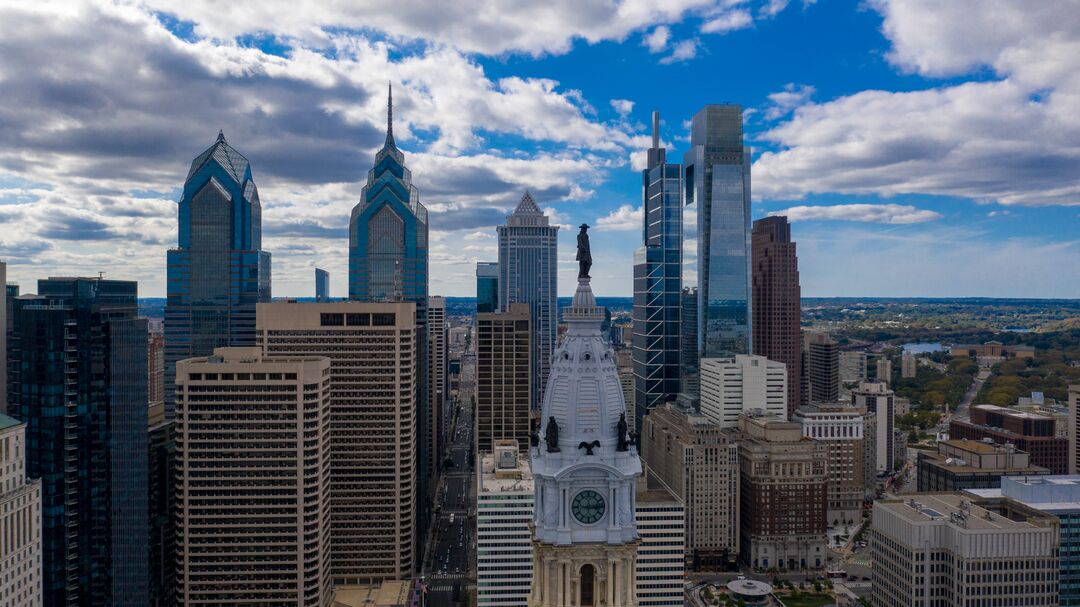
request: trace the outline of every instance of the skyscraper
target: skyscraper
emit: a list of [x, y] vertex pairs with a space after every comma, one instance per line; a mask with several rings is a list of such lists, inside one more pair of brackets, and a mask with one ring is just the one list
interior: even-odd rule
[[894, 431], [895, 427], [895, 395], [885, 382], [862, 382], [858, 389], [853, 389], [851, 395], [853, 404], [857, 407], [875, 415], [876, 421], [874, 442], [875, 446], [875, 467], [878, 472], [890, 472], [896, 469], [893, 446], [895, 439]]
[[427, 313], [429, 370], [428, 377], [428, 391], [429, 401], [427, 427], [431, 429], [428, 435], [428, 470], [430, 485], [434, 490], [436, 472], [439, 467], [439, 456], [443, 439], [440, 430], [442, 426], [448, 392], [448, 328], [446, 318], [446, 299], [442, 296], [432, 296], [428, 298]]
[[637, 427], [641, 427], [642, 420], [649, 410], [675, 400], [680, 390], [680, 320], [682, 305], [682, 166], [666, 163], [666, 149], [659, 145], [659, 112], [653, 112], [652, 146], [648, 151], [648, 163], [642, 174], [643, 226], [643, 245], [635, 252], [633, 308], [634, 408]]
[[697, 399], [699, 394], [699, 363], [697, 323], [698, 319], [697, 306], [698, 302], [697, 287], [684, 287], [681, 295], [682, 309], [680, 327], [681, 334], [680, 349], [681, 392], [692, 400]]
[[558, 226], [550, 226], [549, 221], [530, 194], [526, 192], [505, 225], [498, 226], [499, 254], [499, 289], [498, 304], [501, 309], [507, 309], [513, 303], [526, 303], [530, 305], [532, 329], [534, 333], [533, 354], [534, 383], [531, 407], [536, 409], [540, 405], [546, 385], [556, 338], [558, 314], [557, 301], [557, 238]]
[[329, 301], [330, 297], [330, 276], [328, 271], [316, 267], [315, 272], [315, 287], [316, 301], [321, 302]]
[[0, 581], [0, 606], [40, 607], [42, 603], [42, 553], [42, 502], [40, 479], [28, 479], [26, 473], [26, 424], [0, 412], [0, 527], [3, 531], [3, 539], [0, 543]]
[[164, 412], [165, 392], [165, 336], [160, 330], [152, 331], [148, 335], [148, 406], [161, 406]]
[[330, 360], [321, 356], [264, 357], [260, 348], [217, 348], [212, 356], [179, 361], [176, 380], [177, 416], [177, 602], [186, 606], [248, 603], [323, 607], [330, 604], [331, 593], [329, 528], [330, 412]]
[[93, 278], [53, 278], [39, 281], [38, 294], [16, 298], [10, 348], [12, 372], [8, 384], [10, 415], [27, 423], [26, 474], [42, 481], [43, 605], [144, 605], [148, 604], [147, 397], [147, 320], [136, 318], [136, 282]]
[[[826, 445], [828, 457], [828, 475], [827, 490], [828, 496], [827, 521], [838, 523], [861, 520], [863, 502], [867, 487], [866, 458], [867, 442], [864, 435], [865, 426], [865, 410], [846, 404], [837, 403], [833, 404], [809, 404], [797, 409], [792, 420], [801, 423], [803, 435]], [[874, 477], [875, 469], [869, 477]]]
[[786, 217], [774, 216], [757, 220], [753, 223], [752, 238], [752, 297], [754, 340], [754, 353], [787, 365], [788, 414], [789, 418], [801, 403], [801, 296], [796, 245], [791, 238], [791, 230]]
[[737, 105], [707, 105], [692, 118], [690, 149], [684, 154], [686, 206], [693, 206], [697, 213], [698, 255], [698, 325], [700, 358], [728, 357], [752, 352], [750, 267], [751, 189], [751, 151], [743, 145], [742, 108]]
[[7, 365], [7, 333], [9, 309], [10, 305], [8, 299], [10, 296], [6, 287], [6, 263], [0, 261], [0, 285], [5, 286], [4, 295], [4, 301], [0, 303], [0, 327], [4, 328], [0, 332], [0, 413], [7, 412], [7, 378], [8, 374]]
[[839, 351], [837, 342], [833, 340], [825, 333], [813, 332], [806, 332], [803, 337], [803, 348], [805, 355], [805, 367], [802, 372], [807, 379], [807, 393], [803, 400], [810, 402], [824, 402], [828, 403], [837, 401], [839, 396]]
[[495, 262], [476, 262], [476, 297], [477, 313], [491, 313], [499, 310], [499, 264]]
[[499, 440], [513, 440], [522, 451], [529, 445], [529, 437], [531, 417], [530, 400], [534, 378], [532, 370], [532, 339], [535, 333], [531, 328], [529, 304], [517, 303], [511, 305], [509, 310], [499, 313], [481, 313], [477, 315], [476, 360], [476, 430], [477, 452], [491, 453]]
[[430, 463], [434, 455], [430, 451], [437, 429], [431, 426], [432, 415], [428, 391], [429, 366], [427, 324], [429, 269], [428, 265], [429, 225], [428, 211], [420, 201], [419, 192], [412, 183], [410, 170], [405, 166], [404, 155], [397, 147], [393, 134], [392, 91], [388, 91], [387, 130], [383, 147], [376, 153], [374, 165], [369, 172], [358, 203], [353, 207], [350, 220], [349, 277], [349, 299], [364, 302], [411, 302], [415, 304], [418, 356], [417, 438], [419, 455], [418, 470], [418, 526], [425, 528], [435, 484], [428, 481], [433, 472]]
[[178, 208], [178, 247], [167, 252], [167, 300], [165, 310], [165, 359], [166, 419], [172, 419], [174, 410], [173, 387], [176, 362], [184, 358], [209, 355], [216, 347], [254, 345], [255, 303], [271, 300], [271, 256], [261, 249], [261, 203], [248, 160], [227, 142], [220, 131], [216, 142], [192, 161]]

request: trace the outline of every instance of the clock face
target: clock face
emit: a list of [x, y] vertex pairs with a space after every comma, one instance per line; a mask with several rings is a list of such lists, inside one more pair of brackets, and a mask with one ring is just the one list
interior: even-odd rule
[[575, 495], [571, 504], [573, 516], [579, 521], [584, 524], [594, 524], [602, 519], [606, 509], [605, 499], [598, 492], [591, 490], [584, 490]]

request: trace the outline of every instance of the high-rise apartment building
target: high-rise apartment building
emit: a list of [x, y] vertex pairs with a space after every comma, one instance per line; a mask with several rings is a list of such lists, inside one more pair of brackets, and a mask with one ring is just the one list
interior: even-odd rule
[[701, 358], [700, 410], [703, 414], [722, 428], [736, 428], [739, 424], [739, 418], [742, 413], [759, 410], [786, 420], [788, 415], [787, 394], [787, 371], [783, 363], [769, 360], [762, 356], [738, 355], [732, 358]]
[[9, 413], [26, 424], [26, 475], [41, 479], [42, 505], [42, 573], [43, 605], [146, 605], [148, 572], [147, 431], [147, 320], [137, 318], [137, 286], [135, 282], [89, 278], [52, 278], [38, 281], [38, 295], [23, 295], [15, 301], [10, 342]]
[[681, 328], [680, 353], [681, 392], [687, 399], [696, 400], [699, 396], [699, 385], [700, 377], [699, 373], [698, 318], [698, 300], [697, 287], [684, 287], [681, 296], [682, 308], [680, 324]]
[[432, 462], [438, 455], [430, 450], [436, 443], [437, 427], [432, 425], [437, 415], [430, 411], [431, 401], [428, 392], [431, 360], [428, 354], [427, 315], [429, 274], [429, 218], [427, 209], [420, 201], [419, 192], [412, 182], [411, 172], [405, 165], [404, 154], [397, 148], [392, 129], [392, 95], [388, 94], [386, 139], [383, 146], [376, 154], [373, 167], [369, 172], [358, 203], [353, 207], [350, 220], [349, 273], [349, 300], [365, 302], [412, 302], [415, 306], [418, 396], [415, 417], [417, 428], [417, 532], [421, 534], [427, 525], [434, 489]]
[[917, 360], [915, 356], [912, 352], [905, 351], [902, 355], [901, 360], [901, 378], [915, 378], [917, 371]]
[[892, 363], [888, 356], [883, 354], [876, 359], [876, 380], [890, 385], [892, 381]]
[[807, 379], [807, 394], [805, 400], [809, 402], [836, 402], [839, 397], [839, 355], [838, 344], [826, 334], [815, 332], [806, 332], [804, 336], [803, 348], [805, 355], [805, 364], [804, 373]]
[[269, 301], [271, 296], [271, 255], [262, 250], [261, 204], [248, 159], [227, 143], [220, 131], [216, 142], [192, 161], [178, 208], [178, 246], [167, 253], [167, 300], [165, 310], [165, 362], [166, 418], [173, 418], [173, 385], [176, 362], [186, 358], [209, 355], [216, 347], [254, 345], [255, 303]]
[[27, 445], [25, 434], [27, 424], [0, 412], [0, 531], [0, 572], [0, 607], [40, 607], [42, 603], [42, 506], [41, 483], [39, 479], [27, 479], [26, 472]]
[[212, 356], [179, 361], [176, 373], [177, 426], [176, 510], [178, 603], [188, 606], [250, 603], [322, 607], [330, 604], [331, 590], [329, 540], [329, 480], [330, 360], [315, 356], [263, 358], [260, 348], [217, 348]]
[[828, 501], [826, 519], [829, 523], [843, 524], [848, 522], [855, 523], [861, 521], [863, 500], [867, 492], [867, 482], [865, 449], [867, 442], [864, 435], [865, 423], [864, 410], [845, 404], [813, 403], [799, 408], [792, 420], [801, 424], [803, 435], [826, 445], [828, 458], [828, 480], [827, 485]]
[[315, 268], [315, 296], [317, 302], [326, 302], [330, 300], [330, 276], [328, 271], [319, 268]]
[[532, 579], [533, 559], [530, 525], [534, 510], [534, 485], [527, 458], [518, 455], [527, 453], [527, 447], [519, 447], [517, 440], [496, 440], [492, 450], [478, 452], [476, 522], [477, 607], [516, 607], [528, 604]]
[[499, 310], [499, 264], [495, 262], [476, 262], [476, 297], [477, 313], [491, 313]]
[[752, 353], [750, 268], [751, 262], [751, 150], [743, 144], [742, 107], [737, 105], [707, 105], [692, 118], [690, 149], [684, 154], [686, 204], [697, 212], [698, 268], [698, 311], [699, 353], [702, 358], [728, 357]]
[[865, 351], [843, 351], [838, 353], [838, 371], [841, 390], [848, 389], [855, 387], [860, 383], [868, 379], [867, 354]]
[[635, 383], [634, 398], [635, 423], [638, 428], [649, 410], [675, 400], [680, 390], [682, 283], [682, 212], [683, 186], [681, 165], [666, 163], [666, 150], [659, 143], [659, 113], [653, 112], [652, 146], [648, 151], [647, 167], [642, 171], [643, 243], [634, 253], [633, 306], [633, 332], [632, 341]]
[[506, 225], [498, 226], [499, 270], [497, 303], [500, 309], [507, 309], [514, 303], [529, 303], [533, 336], [533, 380], [531, 408], [540, 407], [546, 385], [557, 335], [558, 310], [557, 301], [557, 276], [558, 272], [557, 245], [558, 226], [552, 226], [531, 195], [527, 191], [512, 214], [507, 217]]
[[852, 390], [852, 402], [855, 406], [875, 415], [874, 436], [875, 449], [874, 464], [877, 472], [892, 472], [900, 462], [895, 461], [895, 395], [885, 382], [862, 382], [858, 389]]
[[801, 300], [796, 244], [791, 238], [791, 228], [785, 216], [772, 216], [753, 221], [752, 234], [752, 292], [754, 340], [754, 354], [782, 363], [786, 366], [788, 376], [787, 387], [788, 417], [801, 405], [801, 367], [802, 363]]
[[428, 377], [428, 395], [430, 404], [428, 410], [428, 427], [432, 429], [429, 434], [428, 463], [429, 485], [433, 491], [437, 480], [437, 471], [440, 466], [440, 456], [443, 439], [441, 435], [442, 420], [446, 413], [447, 398], [449, 390], [448, 372], [448, 326], [446, 318], [446, 298], [441, 296], [430, 296], [428, 300], [427, 312], [429, 372]]
[[694, 569], [717, 570], [736, 563], [739, 551], [739, 516], [740, 508], [738, 447], [732, 436], [703, 415], [668, 404], [651, 412], [645, 419], [640, 439], [643, 459], [649, 470], [685, 504], [685, 531], [686, 557]]
[[1066, 474], [1069, 469], [1069, 438], [1057, 434], [1056, 427], [1057, 420], [1049, 416], [984, 404], [971, 406], [969, 420], [952, 418], [949, 428], [949, 438], [979, 440], [989, 439], [998, 444], [1012, 443], [1016, 448], [1030, 454], [1030, 464], [1050, 469], [1053, 474]]
[[825, 444], [803, 437], [801, 425], [771, 416], [743, 415], [740, 419], [739, 457], [740, 463], [740, 529], [741, 557], [746, 564], [764, 569], [774, 568], [781, 570], [819, 569], [825, 567], [827, 552], [826, 538], [828, 497], [827, 486], [828, 451]]
[[491, 453], [498, 441], [513, 440], [523, 452], [528, 447], [531, 419], [530, 401], [534, 376], [532, 369], [533, 351], [530, 306], [524, 303], [510, 304], [509, 310], [499, 313], [481, 313], [477, 314], [475, 412], [477, 453]]
[[417, 459], [418, 339], [413, 302], [382, 303], [336, 302], [332, 303], [275, 303], [258, 305], [258, 340], [268, 357], [324, 356], [330, 359], [330, 493], [331, 573], [335, 584], [356, 584], [408, 578], [414, 573], [416, 545]]
[[954, 493], [915, 494], [907, 498], [878, 500], [874, 504], [870, 534], [873, 605], [882, 607], [1023, 605], [1037, 607], [1058, 605], [1058, 554], [1059, 524], [1056, 518], [1012, 500], [977, 500]]

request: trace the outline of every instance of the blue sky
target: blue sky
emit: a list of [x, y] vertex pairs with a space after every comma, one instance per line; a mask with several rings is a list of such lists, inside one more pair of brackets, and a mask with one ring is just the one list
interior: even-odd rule
[[0, 254], [25, 292], [43, 275], [97, 274], [139, 280], [142, 296], [163, 295], [165, 250], [176, 243], [175, 203], [190, 160], [211, 144], [219, 128], [251, 161], [264, 206], [265, 247], [273, 254], [275, 296], [311, 295], [314, 266], [330, 270], [334, 294], [345, 294], [348, 218], [384, 134], [386, 82], [395, 86], [395, 134], [432, 219], [432, 294], [473, 295], [473, 264], [496, 259], [494, 228], [528, 188], [561, 226], [560, 292], [573, 292], [573, 225], [593, 224], [595, 290], [604, 295], [629, 295], [632, 251], [640, 244], [640, 175], [651, 110], [659, 110], [669, 158], [682, 158], [690, 118], [704, 103], [738, 103], [745, 107], [747, 144], [753, 147], [754, 217], [783, 211], [793, 222], [805, 296], [959, 296], [1080, 297], [1080, 0], [1033, 4], [1019, 0], [669, 0], [605, 0], [297, 3], [284, 0], [244, 3], [89, 0], [0, 6]]

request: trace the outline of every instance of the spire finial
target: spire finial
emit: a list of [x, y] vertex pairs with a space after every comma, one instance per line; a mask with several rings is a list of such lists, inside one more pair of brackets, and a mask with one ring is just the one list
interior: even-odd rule
[[392, 129], [393, 116], [392, 97], [392, 83], [388, 80], [388, 91], [387, 114], [387, 130], [386, 141], [387, 145], [393, 145], [394, 141]]
[[217, 141], [219, 142], [223, 142], [225, 141], [225, 137], [223, 133], [223, 130], [219, 129], [219, 132], [217, 137]]

